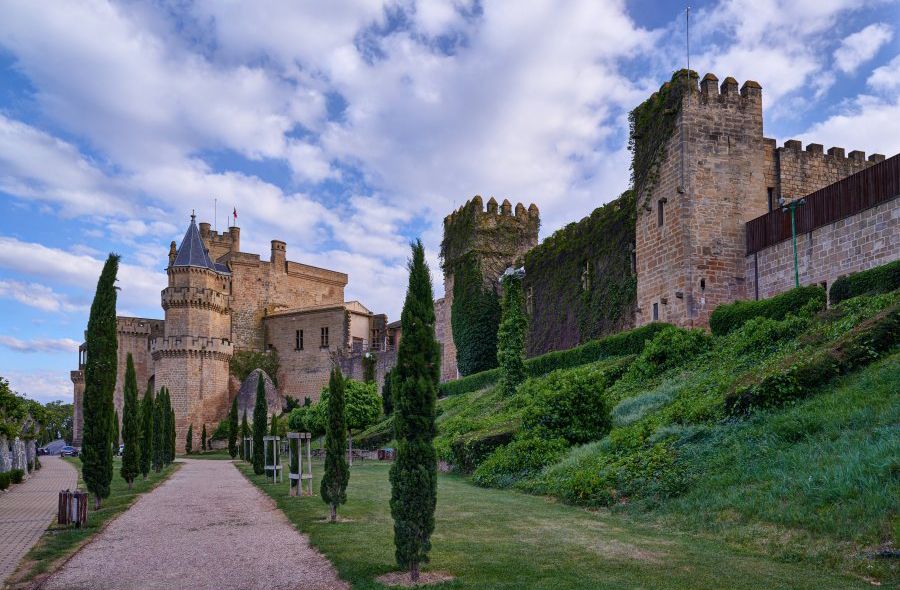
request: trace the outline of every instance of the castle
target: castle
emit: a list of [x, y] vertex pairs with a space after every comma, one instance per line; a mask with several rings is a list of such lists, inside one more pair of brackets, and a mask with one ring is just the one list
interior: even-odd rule
[[438, 308], [438, 333], [444, 337], [443, 379], [457, 374], [457, 349], [451, 338], [459, 327], [451, 306], [458, 263], [468, 256], [490, 261], [482, 267], [484, 281], [499, 293], [499, 271], [505, 264], [525, 267], [524, 290], [530, 322], [526, 345], [529, 356], [574, 346], [591, 339], [658, 320], [684, 327], [706, 327], [714, 307], [737, 300], [769, 297], [794, 287], [795, 274], [790, 215], [781, 205], [804, 198], [796, 212], [797, 274], [801, 285], [830, 285], [837, 277], [900, 259], [900, 156], [872, 155], [811, 143], [803, 150], [800, 141], [788, 140], [781, 147], [763, 134], [762, 87], [752, 80], [740, 85], [729, 76], [720, 84], [715, 75], [680, 71], [638, 109], [631, 139], [635, 159], [634, 186], [625, 194], [537, 244], [537, 207], [530, 219], [520, 204], [515, 213], [528, 222], [503, 223], [510, 206], [498, 216], [493, 198], [484, 212], [482, 199], [477, 196], [444, 220], [445, 299]]
[[[231, 227], [223, 234], [212, 230], [209, 223], [196, 224], [194, 215], [178, 248], [173, 240], [169, 249], [168, 284], [160, 293], [165, 319], [117, 317], [118, 362], [114, 405], [121, 420], [126, 356], [132, 354], [139, 390], [168, 388], [176, 416], [177, 444], [182, 449], [189, 424], [199, 433], [204, 424], [211, 433], [225, 415], [241, 385], [231, 370], [232, 359], [250, 351], [277, 353], [278, 368], [275, 378], [280, 396], [317, 399], [333, 362], [370, 351], [385, 352], [388, 347], [387, 317], [382, 314], [374, 314], [357, 301], [344, 302], [344, 289], [348, 281], [347, 274], [290, 261], [286, 257], [286, 243], [273, 239], [269, 261], [240, 250], [240, 227]], [[85, 345], [79, 350], [79, 370], [72, 371], [75, 413], [74, 445], [80, 445], [83, 423], [83, 408]]]

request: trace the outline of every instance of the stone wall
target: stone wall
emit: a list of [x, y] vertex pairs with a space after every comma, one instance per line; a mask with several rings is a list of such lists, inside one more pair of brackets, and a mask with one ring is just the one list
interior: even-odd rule
[[[131, 352], [134, 364], [139, 397], [143, 397], [149, 380], [154, 374], [155, 370], [151, 354], [151, 343], [153, 339], [163, 336], [164, 330], [164, 320], [121, 316], [117, 316], [117, 369], [116, 386], [114, 392], [114, 405], [119, 417], [121, 431], [124, 403], [124, 377], [127, 364], [127, 355]], [[80, 404], [76, 403], [76, 422], [79, 426], [76, 446], [80, 445], [82, 421]], [[82, 375], [79, 383], [73, 378], [75, 392], [79, 399], [83, 396], [84, 384]]]
[[340, 361], [342, 371], [345, 377], [361, 381], [364, 379], [363, 358], [364, 354], [370, 354], [374, 356], [376, 360], [375, 369], [375, 380], [379, 393], [384, 382], [385, 373], [395, 367], [397, 362], [397, 348], [383, 351], [373, 351], [362, 354], [352, 354], [343, 356]]
[[452, 287], [452, 276], [445, 278], [445, 290], [450, 289], [444, 297], [434, 301], [435, 321], [435, 336], [441, 348], [440, 352], [441, 356], [440, 378], [441, 382], [457, 379], [459, 376], [456, 364], [456, 349], [453, 339], [451, 325]]
[[82, 444], [83, 428], [83, 398], [85, 385], [84, 380], [84, 374], [82, 370], [70, 371], [70, 377], [73, 383], [73, 435], [72, 446], [80, 448]]
[[777, 207], [777, 197], [782, 195], [787, 202], [804, 196], [862, 170], [876, 162], [883, 160], [883, 156], [875, 154], [867, 162], [864, 151], [853, 150], [846, 157], [844, 148], [832, 147], [825, 151], [822, 144], [809, 143], [804, 151], [800, 140], [787, 140], [782, 147], [777, 147], [774, 139], [765, 139], [766, 175], [767, 188], [771, 188], [775, 201], [772, 206]]
[[[823, 284], [828, 288], [837, 278], [850, 273], [868, 269], [900, 258], [900, 197], [890, 201], [804, 234], [797, 235], [797, 244], [799, 279], [801, 285]], [[792, 240], [786, 240], [746, 257], [746, 273], [749, 280], [751, 294], [761, 299], [771, 297], [794, 287], [794, 262]]]

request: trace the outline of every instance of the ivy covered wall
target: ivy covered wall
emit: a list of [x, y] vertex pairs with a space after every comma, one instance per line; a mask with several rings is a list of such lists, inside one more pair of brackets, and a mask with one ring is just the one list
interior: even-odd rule
[[596, 209], [588, 216], [557, 231], [525, 255], [525, 273], [524, 285], [527, 310], [531, 317], [526, 345], [527, 356], [533, 356], [556, 350], [568, 349], [590, 340], [633, 327], [636, 292], [636, 279], [633, 269], [633, 251], [635, 240], [635, 199], [632, 191], [627, 191], [613, 201]]

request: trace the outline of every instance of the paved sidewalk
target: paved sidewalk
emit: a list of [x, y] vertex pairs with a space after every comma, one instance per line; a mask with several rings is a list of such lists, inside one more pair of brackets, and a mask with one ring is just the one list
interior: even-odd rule
[[42, 467], [22, 484], [13, 485], [5, 492], [0, 492], [0, 586], [15, 569], [19, 561], [36, 542], [56, 516], [58, 503], [58, 492], [63, 489], [73, 489], [77, 482], [77, 469], [58, 457], [52, 456], [40, 456]]
[[338, 578], [330, 562], [310, 545], [307, 538], [296, 530], [271, 500], [245, 479], [228, 460], [186, 460], [184, 465], [159, 487], [143, 496], [128, 510], [109, 524], [106, 529], [41, 586], [42, 590], [188, 588], [192, 590], [217, 589], [262, 589], [345, 590], [349, 587]]

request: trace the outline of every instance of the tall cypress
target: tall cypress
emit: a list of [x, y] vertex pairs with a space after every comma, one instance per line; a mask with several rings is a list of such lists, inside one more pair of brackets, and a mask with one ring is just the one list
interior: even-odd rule
[[228, 449], [230, 457], [234, 459], [237, 455], [238, 419], [237, 395], [235, 396], [228, 417], [229, 432]]
[[136, 377], [132, 355], [128, 352], [126, 365], [125, 380], [123, 388], [124, 399], [123, 414], [123, 436], [124, 450], [122, 459], [121, 474], [131, 490], [134, 478], [140, 473], [140, 432], [141, 426]]
[[169, 463], [174, 462], [176, 454], [176, 419], [174, 411], [171, 405], [171, 398], [167, 390], [167, 395], [169, 424], [169, 428], [168, 432], [169, 436], [168, 441], [168, 446], [169, 456], [168, 454]]
[[329, 382], [328, 397], [325, 447], [326, 455], [320, 493], [324, 502], [330, 506], [330, 514], [331, 522], [336, 522], [337, 514], [337, 506], [346, 502], [346, 489], [349, 478], [349, 470], [347, 462], [347, 428], [345, 412], [345, 388], [343, 376], [339, 368], [333, 367]]
[[165, 388], [162, 388], [158, 393], [155, 400], [153, 413], [154, 417], [153, 421], [154, 423], [152, 453], [152, 466], [154, 471], [158, 473], [160, 472], [165, 461], [166, 430], [165, 403]]
[[148, 386], [141, 404], [141, 418], [142, 420], [140, 456], [140, 469], [142, 474], [145, 479], [150, 471], [153, 457], [154, 437], [154, 433], [155, 427], [154, 422], [155, 406], [152, 386], [148, 382]]
[[500, 391], [505, 395], [512, 395], [520, 383], [525, 380], [524, 351], [528, 320], [524, 308], [522, 285], [522, 278], [524, 271], [508, 271], [504, 275], [502, 281], [503, 289], [502, 318], [498, 332], [498, 347], [497, 354], [500, 371]]
[[185, 446], [185, 451], [186, 455], [190, 455], [192, 452], [193, 427], [191, 422], [189, 426], [186, 437]]
[[390, 506], [394, 524], [395, 556], [399, 567], [409, 570], [412, 583], [418, 582], [420, 565], [428, 562], [428, 553], [431, 547], [430, 537], [434, 529], [437, 485], [437, 461], [433, 441], [435, 434], [435, 407], [439, 376], [440, 348], [435, 339], [435, 319], [431, 281], [421, 240], [412, 245], [412, 259], [409, 265], [409, 285], [401, 317], [401, 328], [403, 336], [400, 341], [397, 364], [393, 372], [391, 385], [394, 396], [393, 424], [397, 443], [397, 456], [390, 470], [391, 492]]
[[254, 407], [253, 422], [252, 461], [255, 474], [259, 475], [264, 473], [264, 456], [263, 439], [266, 433], [267, 419], [267, 406], [263, 373], [259, 372], [256, 398]]
[[99, 278], [96, 291], [91, 307], [86, 336], [87, 357], [85, 368], [85, 389], [83, 395], [83, 432], [81, 460], [83, 464], [82, 475], [89, 492], [93, 494], [95, 509], [99, 509], [103, 498], [108, 497], [113, 473], [111, 446], [111, 418], [113, 414], [113, 395], [115, 387], [117, 368], [116, 307], [116, 289], [115, 285], [120, 256], [110, 253]]
[[251, 457], [246, 456], [246, 445], [245, 440], [250, 434], [250, 430], [247, 419], [247, 412], [245, 408], [243, 415], [240, 429], [241, 433], [240, 448], [241, 458], [246, 461], [250, 461]]
[[204, 423], [202, 427], [201, 438], [201, 450], [206, 452], [207, 448], [207, 435], [205, 423]]
[[391, 416], [393, 409], [393, 399], [391, 391], [391, 387], [392, 371], [386, 371], [384, 378], [384, 382], [382, 388], [382, 408], [385, 416]]
[[118, 447], [121, 441], [119, 423], [119, 417], [118, 412], [115, 408], [113, 411], [112, 426], [112, 435], [111, 440], [114, 456], [118, 451]]

